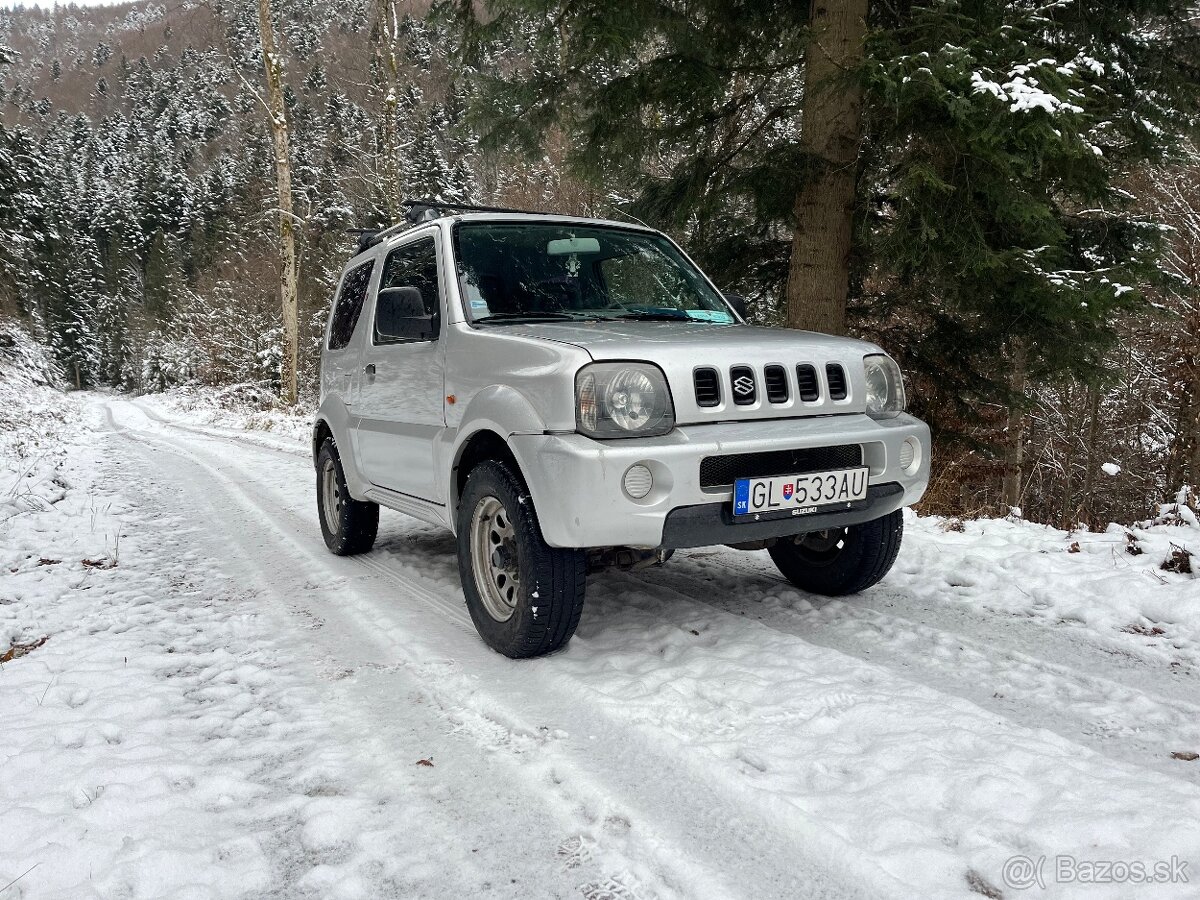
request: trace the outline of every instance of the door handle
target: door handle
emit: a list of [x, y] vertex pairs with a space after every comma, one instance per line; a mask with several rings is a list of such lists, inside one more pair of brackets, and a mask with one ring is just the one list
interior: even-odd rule
[[376, 376], [376, 368], [375, 364], [367, 364], [364, 368], [364, 372], [367, 377], [367, 381], [370, 383], [374, 381]]

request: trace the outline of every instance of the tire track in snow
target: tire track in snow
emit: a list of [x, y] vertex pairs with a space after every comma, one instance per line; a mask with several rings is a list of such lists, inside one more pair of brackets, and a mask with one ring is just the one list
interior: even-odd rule
[[[499, 729], [515, 743], [527, 743], [542, 731], [527, 719], [531, 710], [567, 737], [539, 745], [540, 757], [517, 758], [537, 793], [551, 796], [557, 806], [582, 811], [578, 829], [597, 845], [591, 857], [617, 857], [632, 876], [617, 874], [579, 887], [585, 896], [637, 897], [646, 892], [689, 897], [845, 897], [866, 895], [856, 884], [872, 884], [881, 894], [894, 895], [904, 888], [868, 861], [855, 860], [853, 851], [817, 823], [799, 815], [781, 819], [771, 803], [759, 804], [738, 780], [716, 778], [707, 760], [672, 756], [649, 734], [613, 713], [583, 686], [554, 678], [553, 660], [514, 663], [486, 650], [444, 597], [418, 583], [422, 576], [367, 557], [355, 563], [330, 556], [318, 539], [298, 537], [316, 532], [312, 521], [282, 500], [264, 498], [263, 493], [279, 491], [253, 471], [253, 464], [203, 446], [223, 443], [222, 437], [198, 433], [199, 441], [143, 432], [117, 423], [110, 406], [106, 406], [107, 420], [130, 441], [164, 449], [205, 472], [219, 491], [260, 519], [286, 554], [303, 562], [303, 572], [345, 582], [345, 570], [368, 571], [368, 580], [383, 579], [391, 588], [385, 603], [367, 593], [368, 585], [339, 584], [336, 600], [325, 601], [316, 591], [308, 601], [326, 624], [341, 619], [412, 673], [446, 713], [451, 724], [487, 744]], [[394, 602], [407, 599], [432, 607], [452, 629], [452, 649], [460, 651], [431, 664], [421, 658], [420, 648], [448, 639], [433, 622]], [[466, 673], [455, 659], [469, 659], [474, 669]], [[236, 468], [245, 478], [233, 478], [223, 467]], [[737, 873], [753, 872], [752, 882]]]
[[[902, 676], [991, 709], [1026, 727], [1047, 728], [1070, 740], [1082, 742], [1098, 752], [1137, 764], [1152, 766], [1173, 777], [1200, 783], [1200, 772], [1180, 768], [1168, 755], [1174, 748], [1200, 746], [1200, 704], [1169, 698], [1099, 675], [895, 615], [854, 606], [854, 600], [828, 602], [813, 610], [796, 610], [774, 595], [769, 604], [712, 590], [714, 582], [692, 572], [664, 568], [651, 575], [622, 574], [624, 578], [661, 597], [681, 598], [730, 617], [750, 619], [774, 630], [898, 671]], [[794, 594], [808, 597], [785, 580], [763, 574], [762, 579], [778, 583]], [[691, 582], [689, 589], [681, 589], [681, 581]]]
[[[1172, 660], [1165, 662], [1162, 655], [1122, 635], [1105, 635], [1080, 626], [1073, 626], [967, 603], [960, 599], [944, 600], [924, 595], [918, 597], [886, 581], [867, 593], [852, 599], [825, 598], [801, 592], [778, 574], [773, 564], [763, 557], [731, 561], [732, 552], [721, 552], [719, 562], [708, 560], [709, 552], [684, 554], [681, 565], [670, 570], [708, 583], [724, 577], [719, 567], [802, 596], [820, 611], [832, 604], [839, 604], [839, 617], [869, 613], [904, 624], [912, 622], [939, 630], [965, 635], [985, 645], [1005, 645], [1031, 656], [1085, 672], [1100, 667], [1111, 681], [1176, 702], [1190, 703], [1192, 698], [1200, 695], [1200, 669]], [[947, 627], [947, 620], [955, 622], [953, 627]]]
[[[991, 709], [1027, 727], [1048, 728], [1068, 739], [1083, 742], [1099, 752], [1142, 765], [1149, 764], [1176, 778], [1184, 774], [1169, 758], [1170, 748], [1200, 745], [1200, 705], [1163, 697], [1136, 687], [1019, 651], [984, 643], [949, 629], [853, 605], [854, 601], [837, 601], [835, 619], [778, 606], [751, 606], [747, 600], [725, 601], [715, 597], [704, 575], [678, 569], [687, 557], [648, 576], [612, 573], [662, 597], [667, 590], [672, 596], [740, 619], [737, 609], [765, 627], [902, 672], [902, 676]], [[473, 628], [462, 607], [449, 604], [434, 591], [419, 586], [419, 574], [391, 559], [372, 554], [357, 561], [406, 586], [418, 588], [424, 603], [458, 620], [468, 631]], [[727, 566], [740, 573], [800, 593], [786, 580], [765, 571], [734, 564]], [[185, 428], [211, 440], [223, 438], [153, 417], [162, 424]], [[688, 580], [701, 590], [680, 590], [678, 580]], [[1093, 712], [1088, 718], [1080, 715], [1081, 707]], [[246, 442], [257, 449], [272, 449], [253, 442]]]
[[125, 401], [141, 412], [155, 424], [218, 440], [227, 440], [257, 449], [275, 452], [291, 457], [310, 459], [309, 452], [302, 446], [291, 448], [276, 445], [272, 442], [257, 440], [244, 431], [240, 433], [234, 429], [221, 426], [210, 426], [202, 427], [189, 425], [166, 417], [149, 405], [135, 400]]

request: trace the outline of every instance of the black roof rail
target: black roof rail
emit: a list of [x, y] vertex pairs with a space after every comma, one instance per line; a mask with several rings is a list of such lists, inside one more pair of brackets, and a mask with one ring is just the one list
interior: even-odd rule
[[412, 223], [408, 221], [383, 228], [352, 228], [346, 229], [347, 233], [357, 235], [357, 245], [354, 255], [356, 256], [362, 253], [391, 236], [412, 227]]

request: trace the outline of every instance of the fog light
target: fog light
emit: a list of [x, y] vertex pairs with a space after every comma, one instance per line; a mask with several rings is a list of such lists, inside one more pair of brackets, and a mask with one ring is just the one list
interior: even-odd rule
[[905, 473], [910, 474], [916, 470], [920, 463], [920, 447], [917, 441], [911, 437], [905, 439], [902, 443], [900, 449], [898, 462], [900, 467]]
[[653, 476], [651, 472], [645, 465], [635, 464], [626, 471], [623, 482], [625, 492], [633, 499], [640, 500], [649, 494], [653, 486]]

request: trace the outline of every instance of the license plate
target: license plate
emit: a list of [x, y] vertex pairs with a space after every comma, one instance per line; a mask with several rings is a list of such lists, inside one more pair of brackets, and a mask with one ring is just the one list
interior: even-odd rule
[[867, 498], [869, 468], [857, 468], [801, 475], [740, 479], [735, 482], [733, 512], [736, 517], [770, 514], [804, 515], [825, 507], [850, 504]]

